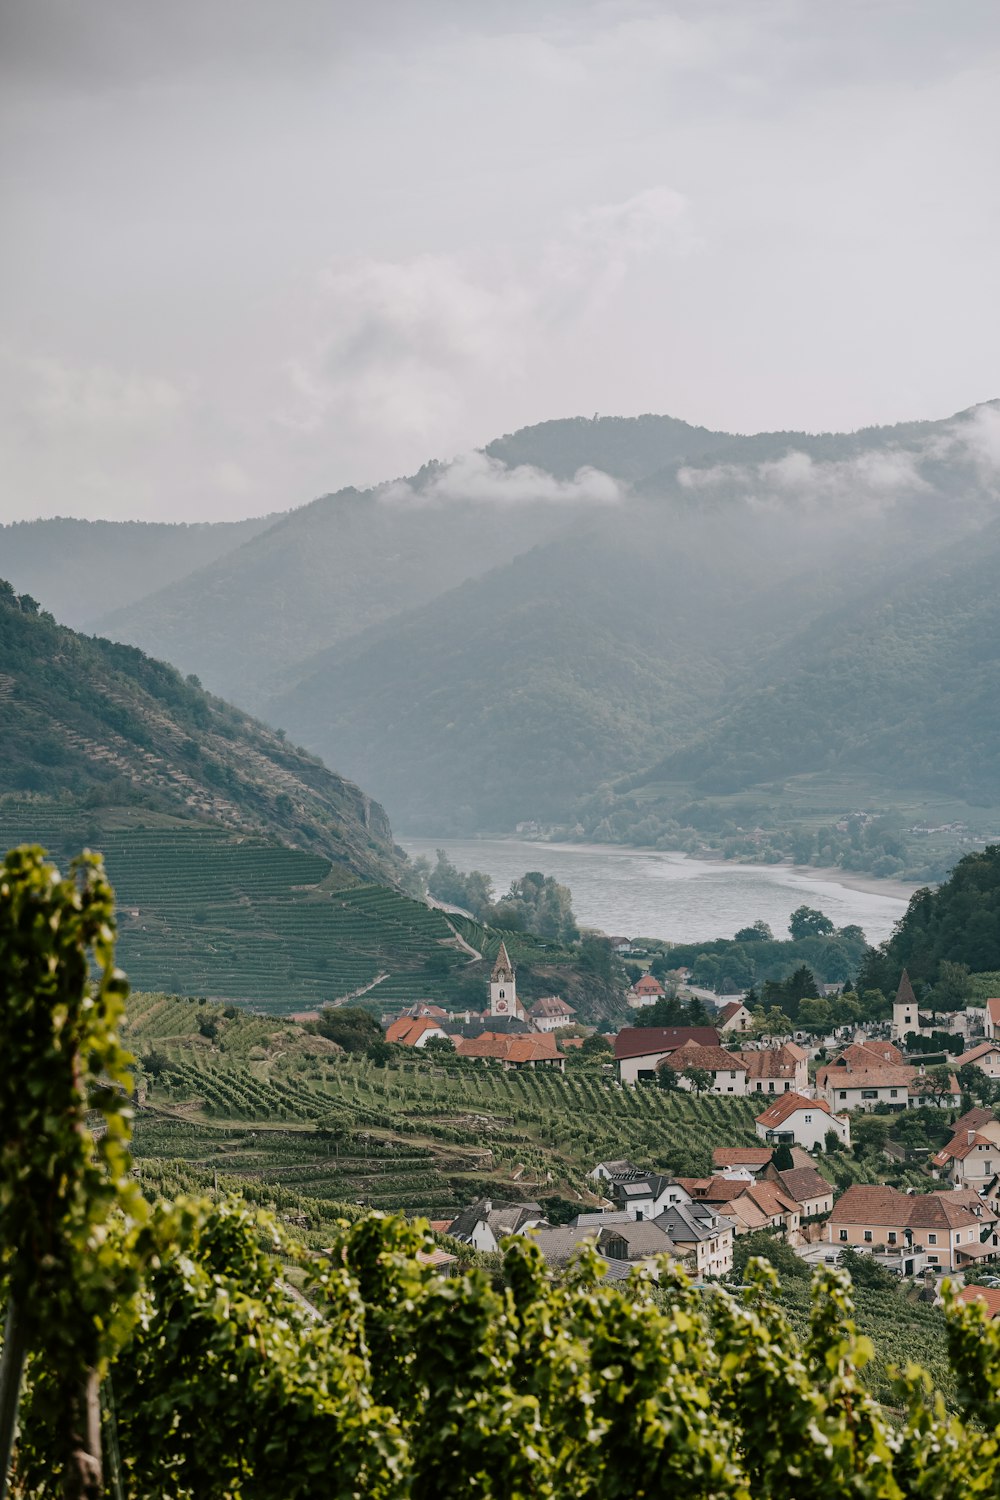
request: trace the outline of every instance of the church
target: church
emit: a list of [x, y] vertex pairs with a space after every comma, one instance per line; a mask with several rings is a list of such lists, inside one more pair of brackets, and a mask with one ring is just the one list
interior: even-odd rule
[[489, 1007], [482, 1017], [486, 1024], [502, 1021], [519, 1023], [529, 1031], [548, 1032], [570, 1024], [576, 1011], [558, 996], [549, 996], [535, 1002], [526, 1009], [517, 996], [515, 970], [509, 956], [505, 943], [502, 939], [490, 976], [489, 991]]

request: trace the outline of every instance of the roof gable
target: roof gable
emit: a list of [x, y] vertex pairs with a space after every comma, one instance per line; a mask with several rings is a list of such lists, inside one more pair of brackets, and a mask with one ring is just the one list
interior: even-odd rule
[[756, 1122], [767, 1128], [774, 1128], [782, 1124], [798, 1111], [818, 1111], [832, 1116], [832, 1111], [825, 1101], [818, 1099], [810, 1099], [796, 1092], [789, 1092], [779, 1097], [756, 1117]]

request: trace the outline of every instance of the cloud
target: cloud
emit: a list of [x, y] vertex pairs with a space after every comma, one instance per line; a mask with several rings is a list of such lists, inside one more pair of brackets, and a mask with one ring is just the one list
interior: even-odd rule
[[684, 255], [696, 244], [688, 201], [680, 194], [660, 184], [617, 203], [601, 203], [573, 216], [527, 267], [517, 271], [488, 264], [477, 267], [457, 256], [421, 255], [397, 262], [367, 258], [336, 262], [320, 276], [312, 314], [316, 330], [309, 348], [285, 362], [288, 391], [274, 413], [279, 426], [305, 433], [334, 432], [368, 452], [379, 431], [399, 446], [419, 440], [427, 451], [458, 446], [472, 424], [472, 405], [491, 401], [499, 407], [571, 322], [614, 295], [636, 263], [655, 254]]
[[581, 467], [570, 480], [561, 480], [532, 465], [505, 466], [501, 461], [480, 452], [462, 454], [449, 464], [437, 467], [426, 481], [418, 485], [400, 480], [382, 488], [378, 495], [383, 504], [436, 505], [465, 501], [513, 506], [532, 504], [582, 506], [618, 504], [627, 492], [616, 479], [592, 467]]
[[717, 465], [702, 469], [684, 467], [678, 473], [678, 482], [684, 490], [740, 497], [751, 510], [774, 509], [826, 510], [832, 505], [847, 505], [855, 512], [879, 512], [902, 498], [929, 492], [930, 486], [920, 471], [919, 455], [905, 449], [872, 449], [842, 460], [817, 461], [804, 451], [792, 449], [779, 459], [746, 465]]

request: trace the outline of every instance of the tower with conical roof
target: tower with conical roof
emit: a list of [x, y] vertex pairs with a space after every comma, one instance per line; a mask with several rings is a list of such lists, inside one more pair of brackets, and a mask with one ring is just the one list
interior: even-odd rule
[[921, 1029], [920, 1017], [917, 1003], [907, 971], [903, 969], [893, 1006], [892, 1039], [904, 1041], [908, 1034], [919, 1034]]
[[524, 1019], [524, 1011], [517, 998], [516, 991], [515, 971], [508, 955], [505, 943], [502, 939], [490, 977], [490, 999], [489, 1016]]

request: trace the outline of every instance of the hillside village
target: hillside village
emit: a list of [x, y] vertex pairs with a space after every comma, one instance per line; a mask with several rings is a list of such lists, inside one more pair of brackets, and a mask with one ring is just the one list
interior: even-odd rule
[[[709, 1176], [667, 1175], [633, 1159], [595, 1162], [587, 1175], [598, 1206], [581, 1210], [566, 1223], [551, 1223], [539, 1201], [476, 1200], [452, 1220], [436, 1220], [433, 1229], [479, 1252], [497, 1252], [508, 1236], [530, 1235], [552, 1268], [563, 1268], [587, 1246], [601, 1254], [610, 1279], [625, 1279], [638, 1264], [655, 1269], [659, 1256], [678, 1262], [698, 1279], [730, 1276], [739, 1237], [766, 1234], [792, 1250], [806, 1265], [835, 1264], [847, 1249], [900, 1278], [919, 1278], [931, 1300], [943, 1275], [970, 1282], [961, 1295], [1000, 1303], [1000, 1120], [990, 1107], [962, 1110], [963, 1094], [956, 1071], [971, 1064], [989, 1078], [1000, 1076], [1000, 997], [956, 1017], [952, 1023], [973, 1044], [943, 1066], [907, 1049], [937, 1023], [920, 1013], [906, 971], [902, 972], [890, 1022], [851, 1029], [850, 1034], [818, 1039], [801, 1033], [765, 1038], [756, 1035], [747, 1006], [733, 1000], [720, 1007], [713, 1024], [666, 1026], [632, 1024], [619, 1029], [604, 1067], [621, 1089], [668, 1088], [711, 1096], [759, 1096], [761, 1108], [754, 1118], [757, 1146], [713, 1138]], [[503, 944], [489, 980], [489, 1002], [481, 1015], [456, 1018], [438, 1007], [420, 1004], [388, 1026], [387, 1040], [407, 1048], [428, 1046], [505, 1070], [565, 1069], [567, 1056], [583, 1039], [561, 1029], [572, 1022], [572, 1010], [553, 996], [526, 1009], [517, 998], [516, 974]], [[920, 1180], [901, 1189], [890, 1182], [853, 1182], [839, 1190], [831, 1167], [851, 1156], [853, 1125], [871, 1116], [895, 1117], [926, 1110], [949, 1121], [949, 1139], [937, 1151], [925, 1151], [915, 1168]], [[899, 1167], [900, 1148], [886, 1141], [884, 1177]], [[655, 1004], [661, 987], [640, 982], [634, 988]], [[976, 1285], [996, 1262], [996, 1287]]]

